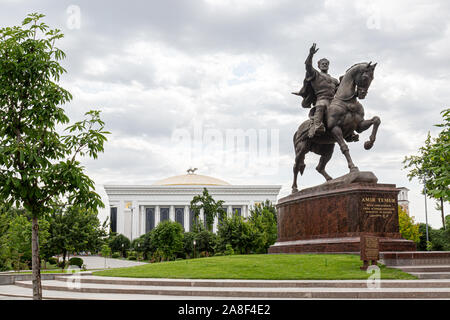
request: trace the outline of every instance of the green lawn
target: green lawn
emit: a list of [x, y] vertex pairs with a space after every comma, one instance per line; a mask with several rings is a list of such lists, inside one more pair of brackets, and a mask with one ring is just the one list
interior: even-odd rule
[[[359, 269], [362, 264], [358, 255], [310, 254], [299, 255], [295, 254], [279, 254], [275, 255], [243, 255], [223, 256], [175, 261], [156, 263], [126, 268], [111, 269], [92, 273], [99, 276], [146, 278], [175, 278], [198, 279], [255, 279], [278, 280], [330, 280], [367, 279], [369, 274]], [[382, 279], [416, 279], [415, 277], [399, 270], [388, 268], [381, 266], [380, 271]]]

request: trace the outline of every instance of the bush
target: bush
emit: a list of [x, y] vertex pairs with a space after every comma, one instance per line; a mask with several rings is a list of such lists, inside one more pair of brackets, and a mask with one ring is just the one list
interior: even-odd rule
[[205, 256], [209, 256], [213, 254], [215, 250], [217, 240], [217, 236], [212, 232], [206, 230], [202, 230], [195, 236], [196, 244], [196, 251], [199, 252], [205, 252], [204, 254]]
[[47, 259], [47, 262], [52, 265], [57, 265], [58, 263], [58, 259], [53, 257], [51, 257]]
[[120, 253], [119, 252], [115, 252], [112, 254], [112, 258], [120, 258]]
[[232, 245], [230, 244], [226, 244], [226, 246], [224, 254], [227, 255], [234, 255], [234, 251]]
[[156, 248], [153, 238], [154, 240], [154, 232], [155, 228], [147, 233], [141, 236], [142, 240], [139, 250], [143, 255], [143, 259], [146, 260], [150, 259], [157, 248]]
[[255, 253], [267, 253], [269, 247], [275, 243], [277, 239], [277, 214], [276, 209], [268, 199], [262, 204], [256, 204], [254, 208], [250, 210], [250, 214], [249, 221], [254, 227], [256, 232], [254, 240], [254, 247], [253, 249]]
[[217, 250], [227, 254], [227, 245], [230, 245], [234, 253], [243, 254], [247, 254], [255, 252], [255, 248], [260, 247], [260, 240], [262, 235], [252, 223], [245, 221], [242, 216], [234, 215], [231, 217], [225, 217], [218, 228], [217, 241]]
[[183, 235], [183, 251], [186, 257], [193, 257], [193, 242], [196, 237], [196, 233], [192, 232], [185, 232]]
[[110, 246], [112, 252], [121, 252], [122, 256], [125, 257], [126, 255], [126, 251], [130, 249], [131, 242], [130, 241], [127, 237], [121, 234], [117, 234], [119, 235], [112, 235], [110, 239], [109, 240], [109, 248]]
[[160, 253], [161, 257], [161, 260], [172, 260], [176, 258], [178, 254], [182, 253], [183, 247], [183, 228], [178, 222], [168, 221], [163, 221], [153, 230], [152, 241]]
[[411, 240], [415, 242], [417, 245], [420, 241], [420, 235], [421, 237], [419, 224], [415, 223], [413, 217], [410, 217], [407, 212], [403, 210], [401, 206], [398, 206], [399, 227], [399, 231], [402, 237], [407, 240]]
[[80, 268], [82, 268], [83, 264], [83, 259], [78, 257], [73, 257], [70, 259], [69, 260], [68, 264], [71, 265], [75, 265], [79, 267]]
[[137, 253], [134, 251], [130, 251], [128, 254], [128, 260], [137, 260]]

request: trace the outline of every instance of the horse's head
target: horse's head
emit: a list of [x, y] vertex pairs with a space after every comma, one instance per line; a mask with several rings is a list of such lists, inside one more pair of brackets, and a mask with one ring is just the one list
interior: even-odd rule
[[359, 71], [356, 75], [355, 79], [354, 79], [356, 87], [356, 95], [358, 99], [364, 99], [366, 96], [371, 83], [374, 77], [374, 70], [377, 64], [378, 63], [376, 63], [372, 65], [370, 61], [367, 65], [366, 63], [360, 65]]

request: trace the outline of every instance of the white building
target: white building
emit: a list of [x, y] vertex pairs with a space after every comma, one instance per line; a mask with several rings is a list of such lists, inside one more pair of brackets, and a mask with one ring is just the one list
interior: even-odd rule
[[[208, 176], [195, 174], [188, 170], [189, 174], [171, 177], [157, 182], [152, 185], [104, 185], [107, 197], [107, 203], [110, 209], [110, 219], [112, 231], [123, 234], [131, 240], [135, 239], [156, 227], [159, 222], [166, 220], [177, 221], [183, 226], [185, 231], [190, 231], [193, 219], [193, 214], [190, 209], [190, 203], [194, 196], [202, 194], [203, 188], [207, 188], [209, 193], [216, 201], [224, 200], [223, 206], [228, 215], [236, 212], [244, 217], [249, 217], [249, 211], [255, 204], [269, 200], [275, 205], [281, 188], [281, 185], [232, 185], [222, 180]], [[216, 218], [212, 231], [217, 231], [218, 218]], [[203, 211], [199, 217], [204, 221]]]
[[397, 189], [400, 190], [400, 191], [398, 195], [398, 205], [401, 206], [404, 211], [409, 215], [409, 206], [408, 193], [409, 189], [405, 187], [401, 187]]

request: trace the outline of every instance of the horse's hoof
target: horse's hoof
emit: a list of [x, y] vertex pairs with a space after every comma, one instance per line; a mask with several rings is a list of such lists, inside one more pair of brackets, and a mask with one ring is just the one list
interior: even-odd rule
[[295, 187], [292, 188], [292, 193], [294, 193], [298, 192], [298, 189]]
[[370, 141], [366, 141], [364, 144], [364, 148], [367, 150], [371, 149], [372, 148], [374, 143], [373, 142], [369, 140]]

